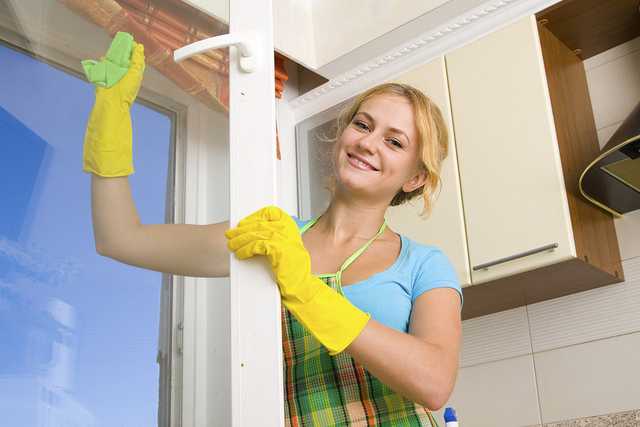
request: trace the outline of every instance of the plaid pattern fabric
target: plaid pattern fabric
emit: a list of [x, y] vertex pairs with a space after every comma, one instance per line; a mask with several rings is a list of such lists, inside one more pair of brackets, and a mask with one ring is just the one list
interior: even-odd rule
[[[428, 409], [406, 399], [393, 391], [372, 375], [345, 352], [332, 357], [327, 350], [282, 306], [285, 404], [285, 427], [346, 426], [386, 426], [390, 427], [439, 426]], [[321, 275], [320, 277], [325, 283], [343, 294], [335, 275]]]

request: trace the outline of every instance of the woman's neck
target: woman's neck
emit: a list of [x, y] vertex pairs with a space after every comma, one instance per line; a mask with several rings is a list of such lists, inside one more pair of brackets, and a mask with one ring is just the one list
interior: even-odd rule
[[328, 208], [321, 216], [315, 225], [316, 231], [324, 235], [334, 244], [339, 245], [356, 240], [368, 240], [376, 235], [385, 219], [384, 217], [387, 206], [376, 206], [360, 205], [353, 203], [346, 203], [337, 198], [334, 198]]

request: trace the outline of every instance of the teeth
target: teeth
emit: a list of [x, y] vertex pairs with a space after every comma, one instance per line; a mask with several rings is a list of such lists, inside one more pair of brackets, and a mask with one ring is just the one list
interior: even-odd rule
[[365, 168], [372, 170], [374, 170], [371, 166], [366, 163], [363, 162], [358, 159], [358, 158], [351, 156], [351, 159], [355, 161], [356, 164], [360, 165]]
[[356, 162], [364, 167], [365, 167], [369, 168], [369, 166], [365, 163], [357, 159], [356, 158]]

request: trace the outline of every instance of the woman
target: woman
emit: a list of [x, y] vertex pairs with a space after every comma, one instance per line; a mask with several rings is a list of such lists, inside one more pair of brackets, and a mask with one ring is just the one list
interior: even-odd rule
[[[439, 181], [440, 166], [447, 153], [447, 131], [439, 110], [426, 96], [410, 86], [394, 84], [380, 85], [364, 93], [341, 115], [333, 151], [332, 201], [320, 217], [304, 223], [271, 205], [251, 214], [230, 230], [228, 222], [206, 225], [140, 225], [126, 176], [133, 172], [128, 105], [134, 100], [144, 71], [143, 46], [134, 43], [131, 67], [123, 79], [110, 89], [98, 88], [85, 139], [84, 171], [92, 172], [92, 206], [97, 252], [132, 265], [168, 273], [201, 277], [229, 276], [228, 249], [241, 259], [261, 254], [269, 258], [283, 301], [283, 347], [285, 358], [285, 413], [288, 426], [360, 425], [419, 426], [434, 423], [429, 412], [445, 405], [456, 380], [460, 342], [462, 294], [453, 269], [443, 253], [433, 246], [421, 245], [390, 230], [383, 218], [388, 207], [422, 195], [427, 213]], [[128, 123], [118, 135], [108, 125], [115, 122]]]

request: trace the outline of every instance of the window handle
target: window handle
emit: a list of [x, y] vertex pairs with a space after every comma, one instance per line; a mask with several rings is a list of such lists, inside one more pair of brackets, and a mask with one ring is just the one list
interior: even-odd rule
[[248, 33], [246, 34], [227, 34], [213, 37], [201, 40], [182, 47], [174, 51], [174, 61], [179, 62], [208, 50], [234, 46], [239, 50], [239, 66], [242, 71], [249, 73], [253, 72], [259, 65], [259, 51], [257, 48], [258, 43], [256, 37]]

